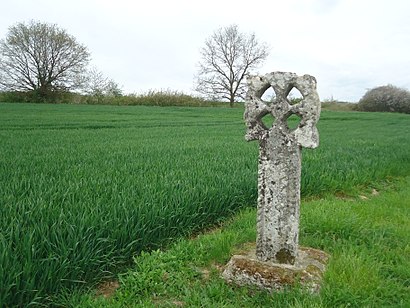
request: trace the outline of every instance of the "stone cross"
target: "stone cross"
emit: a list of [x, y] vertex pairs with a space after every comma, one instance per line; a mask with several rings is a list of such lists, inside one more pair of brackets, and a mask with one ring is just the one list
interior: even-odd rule
[[[319, 138], [316, 126], [319, 119], [321, 106], [316, 89], [316, 79], [311, 75], [298, 76], [294, 73], [284, 72], [274, 72], [261, 76], [250, 76], [247, 80], [249, 89], [246, 96], [244, 118], [247, 126], [246, 141], [259, 140], [258, 183], [257, 237], [256, 248], [256, 257], [261, 261], [271, 261], [276, 263], [295, 264], [298, 251], [300, 192], [301, 160], [301, 147], [314, 148], [318, 146]], [[288, 97], [289, 93], [295, 87], [302, 95], [301, 101], [296, 104], [292, 104]], [[265, 91], [272, 87], [276, 96], [269, 103], [261, 98]], [[291, 115], [296, 115], [300, 120], [298, 126], [293, 129], [288, 125], [288, 120]], [[262, 120], [266, 115], [273, 115], [274, 121], [271, 127], [267, 127]]]

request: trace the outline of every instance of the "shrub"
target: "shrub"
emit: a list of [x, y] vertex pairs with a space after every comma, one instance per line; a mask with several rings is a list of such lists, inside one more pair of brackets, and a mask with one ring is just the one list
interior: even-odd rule
[[321, 104], [322, 110], [339, 111], [351, 111], [355, 110], [356, 104], [350, 102], [335, 100], [332, 95], [332, 97], [331, 98], [327, 98], [321, 101]]
[[363, 97], [362, 97], [357, 106], [357, 110], [362, 111], [390, 112], [410, 113], [410, 93], [408, 90], [391, 85], [387, 85], [378, 87], [377, 87], [367, 91]]
[[0, 102], [15, 103], [52, 103], [56, 104], [63, 103], [78, 103], [82, 100], [82, 96], [80, 94], [72, 92], [58, 91], [50, 92], [47, 98], [42, 97], [35, 91], [25, 91], [27, 92], [19, 91], [5, 91], [0, 93]]
[[127, 105], [138, 105], [161, 106], [198, 106], [207, 105], [208, 102], [202, 98], [189, 95], [185, 94], [181, 92], [170, 90], [151, 90], [143, 94], [137, 95], [128, 95], [127, 99], [122, 102]]
[[170, 90], [151, 90], [142, 94], [131, 94], [123, 95], [114, 89], [112, 91], [104, 93], [82, 94], [71, 92], [64, 92], [60, 91], [51, 93], [48, 99], [38, 97], [34, 91], [22, 92], [13, 91], [7, 92], [0, 92], [0, 102], [21, 103], [53, 103], [57, 104], [61, 103], [70, 104], [119, 105], [126, 105], [131, 106], [135, 105], [156, 106], [183, 106], [187, 107], [212, 106], [228, 106], [228, 102], [208, 101], [201, 97], [189, 95], [182, 92]]

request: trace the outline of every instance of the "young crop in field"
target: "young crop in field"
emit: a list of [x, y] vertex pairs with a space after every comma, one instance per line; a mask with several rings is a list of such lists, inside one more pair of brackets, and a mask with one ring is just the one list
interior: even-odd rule
[[[175, 239], [216, 224], [241, 208], [256, 205], [257, 157], [257, 144], [246, 143], [243, 138], [245, 128], [242, 118], [243, 109], [218, 108], [134, 107], [13, 104], [0, 104], [0, 291], [0, 306], [21, 306], [52, 303], [54, 293], [65, 288], [79, 287], [107, 276], [119, 266], [127, 264], [141, 251], [163, 247]], [[346, 192], [356, 187], [391, 176], [410, 175], [409, 138], [410, 122], [407, 115], [362, 113], [324, 112], [319, 123], [322, 144], [316, 151], [303, 151], [302, 196], [316, 196], [338, 192]]]

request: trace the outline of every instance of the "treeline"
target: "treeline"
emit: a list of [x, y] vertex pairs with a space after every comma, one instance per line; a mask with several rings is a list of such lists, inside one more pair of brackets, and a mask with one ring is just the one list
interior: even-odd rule
[[[45, 96], [35, 91], [0, 91], [0, 102], [19, 103], [38, 103], [71, 104], [118, 105], [131, 106], [135, 105], [158, 106], [175, 106], [198, 107], [212, 106], [213, 107], [226, 107], [230, 106], [229, 102], [213, 101], [197, 96], [190, 95], [179, 91], [166, 89], [168, 90], [150, 90], [141, 94], [122, 94], [122, 91], [102, 91], [96, 90], [81, 94], [80, 93], [64, 91], [54, 91]], [[410, 114], [410, 93], [408, 90], [390, 85], [369, 89], [358, 103], [354, 103], [344, 102], [332, 99], [326, 99], [322, 101], [322, 108], [325, 110], [340, 111], [359, 111], [382, 112], [394, 112]], [[301, 98], [296, 98], [292, 100], [291, 104], [295, 104], [300, 102]], [[244, 102], [237, 102], [234, 106], [242, 106]]]
[[141, 94], [130, 94], [124, 95], [120, 93], [100, 94], [101, 93], [89, 94], [83, 94], [71, 92], [56, 91], [52, 93], [45, 98], [34, 91], [23, 92], [13, 91], [8, 91], [0, 92], [0, 102], [19, 103], [42, 103], [65, 104], [78, 104], [113, 105], [124, 105], [131, 106], [135, 105], [158, 106], [190, 106], [194, 107], [211, 106], [229, 106], [229, 103], [225, 102], [212, 101], [196, 96], [189, 95], [182, 92], [170, 90], [151, 90]]
[[83, 104], [136, 105], [171, 106], [194, 106], [227, 105], [221, 103], [211, 102], [201, 98], [170, 90], [160, 91], [152, 91], [142, 94], [133, 94], [123, 95], [121, 88], [115, 81], [106, 76], [95, 67], [90, 67], [91, 54], [86, 46], [78, 42], [75, 37], [56, 25], [32, 20], [28, 22], [21, 22], [11, 26], [5, 38], [0, 40], [0, 102], [50, 103]]

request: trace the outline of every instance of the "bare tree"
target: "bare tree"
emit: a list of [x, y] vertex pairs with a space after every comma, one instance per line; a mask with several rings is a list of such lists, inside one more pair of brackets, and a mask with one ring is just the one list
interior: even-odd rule
[[104, 97], [115, 97], [122, 96], [122, 91], [119, 85], [113, 80], [107, 77], [100, 71], [96, 68], [92, 67], [86, 74], [85, 80], [82, 87], [85, 93], [96, 98], [97, 102], [101, 102]]
[[87, 72], [86, 81], [84, 84], [84, 89], [87, 94], [94, 96], [100, 96], [104, 95], [108, 82], [109, 82], [108, 77], [105, 77], [101, 71], [97, 70], [97, 68], [93, 67]]
[[90, 59], [90, 55], [87, 48], [77, 42], [75, 38], [53, 24], [49, 24], [35, 21], [32, 21], [27, 24], [23, 23], [19, 23], [9, 28], [9, 32], [5, 39], [0, 40], [0, 86], [3, 90], [18, 91], [35, 91], [40, 97], [44, 98], [54, 91], [63, 90], [70, 90], [78, 88], [81, 78]]
[[221, 100], [228, 100], [232, 106], [236, 99], [243, 99], [245, 95], [245, 87], [243, 83], [245, 76], [253, 69], [259, 66], [267, 57], [269, 52], [268, 47], [265, 43], [259, 43], [254, 34], [248, 34], [240, 33], [237, 25], [232, 25], [217, 30], [205, 41], [205, 45], [201, 50], [201, 60], [199, 63], [199, 71], [196, 77], [196, 90], [201, 93], [213, 99]]

